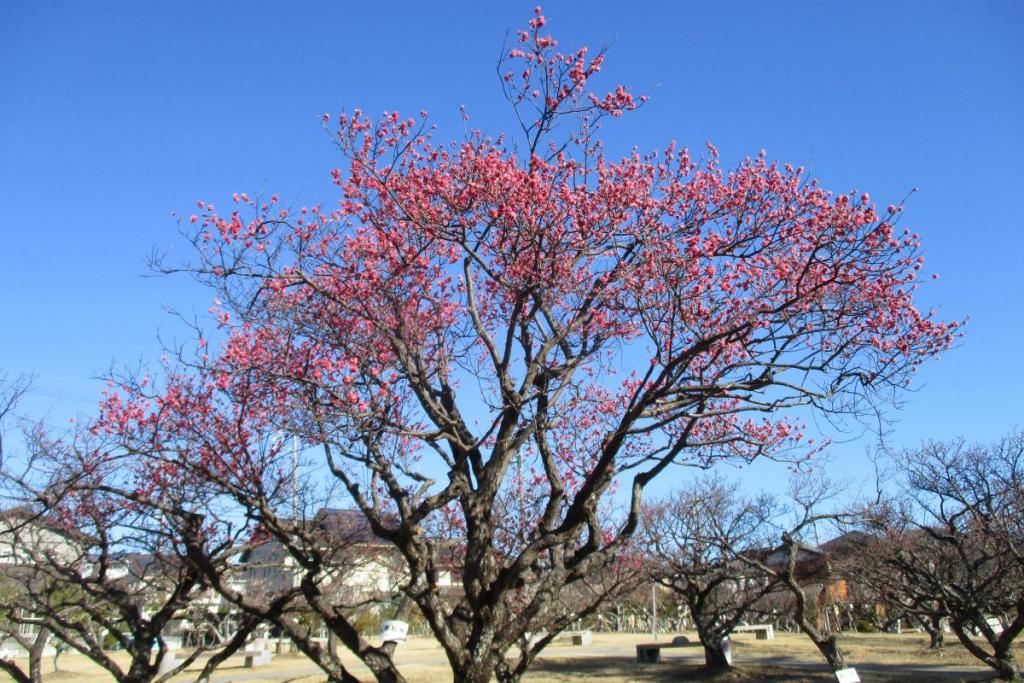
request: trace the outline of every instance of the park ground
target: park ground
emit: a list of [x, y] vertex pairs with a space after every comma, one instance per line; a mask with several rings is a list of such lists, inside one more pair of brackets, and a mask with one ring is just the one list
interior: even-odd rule
[[[530, 683], [610, 683], [614, 681], [634, 681], [645, 683], [691, 680], [743, 683], [759, 681], [803, 683], [834, 681], [816, 650], [804, 636], [779, 632], [773, 641], [756, 641], [751, 634], [733, 637], [735, 671], [710, 678], [701, 668], [702, 652], [698, 646], [663, 650], [661, 663], [638, 665], [635, 659], [635, 644], [651, 642], [651, 634], [594, 634], [592, 645], [576, 647], [558, 642], [546, 649], [524, 679]], [[990, 670], [980, 666], [952, 637], [940, 653], [927, 650], [927, 637], [917, 634], [848, 634], [840, 642], [865, 683], [974, 681], [986, 678]], [[304, 655], [277, 655], [270, 665], [253, 669], [244, 669], [241, 657], [229, 659], [213, 676], [212, 683], [322, 683], [325, 679]], [[428, 683], [452, 680], [441, 648], [430, 638], [412, 638], [398, 649], [396, 661], [411, 683]], [[60, 673], [52, 673], [52, 658], [46, 658], [44, 680], [80, 683], [96, 683], [113, 679], [84, 657], [70, 653], [60, 657]], [[369, 672], [346, 652], [342, 656], [356, 674], [371, 682]], [[194, 681], [194, 673], [185, 672], [174, 681]], [[659, 642], [667, 642], [672, 637], [661, 636]], [[0, 673], [0, 681], [10, 680]]]

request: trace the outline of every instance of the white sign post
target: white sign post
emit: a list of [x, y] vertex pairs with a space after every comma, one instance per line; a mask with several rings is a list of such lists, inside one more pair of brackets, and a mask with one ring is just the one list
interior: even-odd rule
[[731, 647], [731, 640], [727, 635], [721, 642], [721, 648], [727, 665], [731, 666], [733, 662]]
[[861, 679], [854, 668], [851, 667], [834, 671], [838, 683], [861, 683]]
[[381, 626], [381, 638], [383, 642], [406, 642], [409, 625], [407, 622], [396, 620], [384, 620]]

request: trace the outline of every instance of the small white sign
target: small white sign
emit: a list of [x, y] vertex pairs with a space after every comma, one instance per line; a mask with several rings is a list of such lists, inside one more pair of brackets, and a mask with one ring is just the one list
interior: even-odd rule
[[860, 683], [861, 681], [854, 667], [834, 671], [838, 683]]
[[409, 625], [407, 622], [396, 620], [386, 620], [382, 622], [381, 631], [381, 638], [383, 642], [406, 642]]

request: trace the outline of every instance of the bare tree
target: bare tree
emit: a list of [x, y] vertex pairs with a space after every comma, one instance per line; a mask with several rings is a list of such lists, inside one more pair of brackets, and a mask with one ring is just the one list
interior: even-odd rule
[[27, 670], [11, 657], [0, 655], [0, 669], [8, 674], [18, 683], [42, 683], [42, 664], [45, 648], [51, 640], [50, 630], [36, 617], [33, 605], [23, 599], [25, 592], [22, 587], [23, 578], [7, 566], [0, 568], [0, 644], [6, 641], [15, 643], [28, 654]]
[[[238, 622], [236, 632], [224, 642], [199, 644], [180, 660], [169, 658], [168, 630], [183, 619], [188, 605], [211, 598], [203, 574], [188, 561], [184, 550], [189, 544], [212, 543], [203, 515], [176, 514], [183, 509], [167, 503], [157, 508], [137, 504], [136, 493], [144, 484], [110, 461], [99, 467], [93, 457], [102, 445], [89, 435], [73, 434], [65, 441], [51, 441], [40, 428], [26, 433], [27, 454], [16, 470], [12, 461], [2, 473], [5, 495], [20, 505], [6, 512], [0, 541], [14, 559], [4, 576], [17, 590], [18, 621], [36, 624], [108, 671], [117, 682], [165, 681], [209, 653], [201, 678], [241, 647], [259, 620], [246, 617]], [[111, 639], [130, 657], [127, 666], [108, 653], [106, 645]], [[179, 495], [195, 495], [198, 491], [183, 481]], [[213, 553], [223, 572], [229, 555]]]
[[[838, 496], [838, 486], [821, 474], [807, 472], [796, 475], [791, 482], [788, 500], [773, 495], [745, 496], [734, 486], [709, 484], [710, 495], [698, 496], [707, 509], [678, 513], [695, 515], [698, 522], [686, 531], [699, 530], [699, 552], [725, 568], [712, 575], [743, 584], [752, 594], [732, 603], [731, 611], [710, 610], [706, 617], [711, 626], [709, 639], [713, 643], [723, 629], [716, 626], [716, 617], [739, 623], [736, 613], [754, 611], [778, 618], [781, 612], [803, 633], [809, 637], [835, 671], [846, 667], [845, 657], [838, 646], [834, 624], [822, 617], [832, 574], [827, 558], [815, 543], [822, 534], [835, 533], [840, 522], [849, 522], [852, 516], [849, 512], [832, 508]], [[756, 605], [746, 601], [756, 595]], [[693, 588], [699, 596], [699, 585]]]
[[859, 615], [870, 621], [878, 630], [889, 631], [902, 621], [918, 624], [929, 636], [929, 649], [940, 649], [945, 644], [943, 622], [948, 616], [939, 600], [913, 583], [906, 573], [893, 568], [889, 558], [899, 551], [901, 544], [890, 536], [857, 529], [843, 536], [848, 548], [840, 557], [834, 558], [835, 572], [847, 581], [852, 593], [850, 599], [859, 609]]
[[[186, 549], [193, 564], [201, 569], [212, 587], [240, 611], [273, 626], [327, 673], [330, 681], [357, 681], [341, 662], [334, 643], [340, 642], [377, 668], [378, 680], [388, 680], [386, 672], [396, 643], [391, 641], [378, 647], [370, 644], [359, 631], [356, 615], [370, 611], [380, 614], [382, 606], [392, 602], [406, 576], [398, 557], [369, 530], [362, 515], [348, 510], [326, 510], [307, 515], [304, 507], [299, 516], [280, 515], [268, 499], [240, 497], [252, 506], [246, 512], [258, 521], [249, 542], [236, 547], [241, 562], [227, 573], [210, 560], [202, 546], [189, 544]], [[395, 617], [406, 616], [411, 604], [403, 600]], [[326, 644], [320, 639], [321, 627], [327, 635]]]
[[[0, 510], [0, 641], [12, 640], [28, 653], [28, 671], [24, 670], [11, 658], [0, 657], [0, 668], [11, 676], [19, 683], [39, 683], [42, 679], [42, 657], [44, 649], [50, 638], [50, 631], [33, 617], [32, 605], [26, 605], [22, 600], [24, 593], [20, 585], [22, 580], [12, 568], [17, 564], [18, 558], [13, 547], [9, 542], [10, 534], [19, 522], [8, 510]], [[5, 429], [19, 402], [31, 386], [31, 379], [23, 376], [13, 378], [3, 372], [0, 376], [0, 470], [5, 466]]]
[[12, 416], [23, 396], [31, 388], [31, 378], [23, 375], [13, 377], [4, 371], [0, 376], [0, 468], [4, 467], [5, 445], [5, 434], [6, 424]]
[[[827, 582], [831, 574], [826, 564], [823, 572], [815, 571], [810, 574], [803, 565], [809, 561], [813, 563], [817, 560], [808, 558], [808, 550], [794, 535], [787, 533], [782, 536], [782, 561], [763, 564], [766, 574], [773, 579], [779, 581], [792, 600], [789, 614], [801, 632], [808, 636], [834, 670], [846, 668], [845, 655], [838, 645], [837, 632], [833, 625], [821, 618], [822, 608], [827, 606]], [[826, 599], [820, 602], [818, 597]]]
[[838, 643], [838, 629], [826, 610], [831, 604], [829, 592], [834, 577], [828, 556], [817, 547], [817, 540], [824, 535], [833, 535], [856, 518], [855, 512], [837, 506], [840, 490], [839, 485], [819, 472], [800, 473], [790, 481], [789, 512], [782, 524], [781, 543], [773, 552], [761, 557], [750, 553], [740, 555], [744, 562], [759, 569], [768, 579], [778, 584], [782, 593], [790, 598], [788, 615], [802, 633], [809, 637], [834, 671], [846, 668], [846, 658]]
[[671, 590], [684, 600], [705, 652], [706, 665], [713, 668], [727, 668], [730, 664], [722, 644], [736, 626], [743, 622], [756, 604], [777, 587], [776, 579], [766, 579], [761, 571], [738, 559], [737, 555], [758, 551], [770, 542], [774, 530], [773, 521], [778, 512], [776, 502], [768, 496], [751, 497], [743, 496], [736, 485], [708, 477], [675, 492], [667, 498], [648, 507], [645, 512], [641, 538], [649, 559], [648, 570], [655, 581]]
[[899, 491], [881, 499], [872, 509], [868, 528], [878, 536], [876, 548], [880, 570], [892, 574], [892, 591], [935, 624], [945, 616], [958, 639], [970, 653], [992, 668], [1002, 680], [1018, 680], [1021, 674], [1012, 647], [1024, 626], [1024, 434], [1016, 432], [992, 444], [976, 445], [960, 440], [946, 443], [930, 442], [896, 457], [896, 470], [899, 474]]

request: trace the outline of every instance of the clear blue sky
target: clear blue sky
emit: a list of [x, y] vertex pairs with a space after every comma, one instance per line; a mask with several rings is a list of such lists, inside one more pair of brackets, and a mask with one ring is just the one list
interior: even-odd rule
[[[170, 212], [190, 213], [197, 197], [224, 204], [233, 191], [275, 192], [298, 202], [334, 201], [327, 171], [339, 164], [319, 125], [320, 114], [358, 106], [368, 111], [428, 109], [447, 135], [457, 135], [457, 107], [465, 104], [475, 125], [498, 131], [509, 122], [494, 72], [504, 34], [526, 23], [533, 3], [151, 2], [64, 3], [6, 2], [0, 27], [0, 261], [5, 295], [0, 301], [0, 368], [36, 373], [38, 389], [24, 407], [57, 423], [91, 407], [98, 384], [90, 378], [110, 366], [159, 356], [158, 330], [172, 337], [175, 329], [162, 306], [204, 312], [211, 297], [182, 279], [143, 279], [146, 255], [154, 246], [185, 258]], [[923, 234], [928, 268], [942, 277], [922, 293], [921, 304], [939, 306], [948, 318], [972, 317], [965, 342], [922, 373], [919, 390], [900, 414], [892, 439], [897, 444], [961, 434], [988, 440], [1022, 423], [1024, 311], [1024, 2], [885, 2], [546, 3], [550, 29], [566, 46], [610, 44], [604, 84], [628, 83], [653, 97], [647, 107], [606, 130], [613, 149], [662, 147], [670, 138], [695, 148], [711, 139], [728, 162], [765, 147], [772, 158], [807, 165], [830, 189], [868, 191], [883, 206], [918, 186], [904, 220]], [[841, 473], [856, 474], [865, 443], [837, 447]]]

